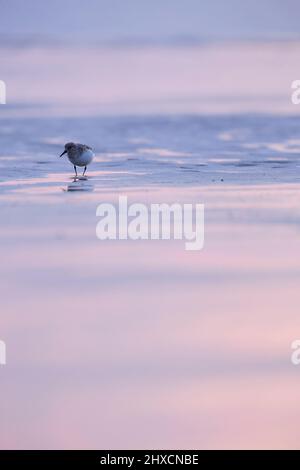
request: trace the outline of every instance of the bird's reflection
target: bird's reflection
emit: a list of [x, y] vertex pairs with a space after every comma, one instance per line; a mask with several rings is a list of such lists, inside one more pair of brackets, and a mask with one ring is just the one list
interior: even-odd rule
[[68, 185], [66, 191], [70, 192], [79, 191], [92, 192], [94, 189], [94, 184], [85, 176], [77, 176], [79, 177], [74, 177], [72, 178], [72, 182]]

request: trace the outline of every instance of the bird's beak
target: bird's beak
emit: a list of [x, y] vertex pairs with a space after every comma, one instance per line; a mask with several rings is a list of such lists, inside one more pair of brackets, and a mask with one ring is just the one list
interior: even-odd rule
[[59, 157], [61, 157], [68, 152], [66, 151], [65, 149]]

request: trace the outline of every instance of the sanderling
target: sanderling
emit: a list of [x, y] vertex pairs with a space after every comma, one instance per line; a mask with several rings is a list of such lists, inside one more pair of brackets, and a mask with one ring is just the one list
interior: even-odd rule
[[73, 165], [75, 172], [77, 178], [77, 166], [84, 167], [84, 171], [82, 176], [84, 176], [88, 165], [90, 164], [94, 157], [94, 153], [90, 147], [86, 145], [77, 143], [70, 142], [65, 144], [65, 149], [60, 156], [61, 158], [66, 152], [69, 160]]

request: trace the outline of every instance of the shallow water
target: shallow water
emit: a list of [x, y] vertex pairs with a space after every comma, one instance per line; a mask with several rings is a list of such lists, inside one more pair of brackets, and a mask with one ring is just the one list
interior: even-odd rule
[[[128, 116], [121, 112], [106, 117], [87, 114], [68, 117], [35, 110], [35, 117], [24, 107], [16, 105], [16, 115], [12, 115], [13, 107], [0, 116], [0, 272], [1, 313], [0, 336], [7, 344], [7, 364], [0, 369], [0, 448], [299, 448], [299, 369], [290, 363], [291, 343], [300, 333], [299, 301], [300, 169], [299, 117], [280, 114], [251, 114], [249, 109], [239, 113], [193, 114], [187, 112], [163, 115], [147, 113]], [[127, 194], [130, 202], [196, 202], [205, 204], [205, 246], [201, 252], [186, 252], [183, 241], [130, 241], [100, 242], [96, 237], [96, 206], [102, 202], [116, 202], [120, 194]], [[96, 159], [89, 168], [87, 180], [74, 181], [72, 167], [67, 160], [58, 158], [64, 143], [71, 140], [87, 143], [95, 149]], [[25, 52], [25, 60], [31, 54], [28, 70], [41, 60], [38, 51]], [[21, 90], [16, 71], [7, 66], [7, 71], [11, 74]], [[274, 51], [269, 57], [272, 68], [278, 59]]]

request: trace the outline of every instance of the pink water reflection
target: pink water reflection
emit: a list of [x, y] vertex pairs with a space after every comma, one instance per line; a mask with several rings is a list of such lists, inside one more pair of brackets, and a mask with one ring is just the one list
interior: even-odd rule
[[[299, 371], [290, 361], [290, 342], [299, 336], [300, 324], [298, 303], [299, 259], [294, 255], [298, 250], [298, 232], [291, 223], [291, 210], [284, 205], [286, 198], [297, 199], [298, 187], [283, 184], [277, 191], [248, 187], [229, 187], [222, 193], [223, 203], [235, 200], [236, 204], [219, 216], [220, 188], [202, 188], [201, 196], [208, 206], [205, 249], [198, 253], [185, 252], [183, 242], [99, 242], [95, 236], [95, 208], [101, 194], [101, 201], [116, 199], [115, 193], [83, 194], [72, 200], [61, 192], [48, 205], [47, 198], [26, 205], [26, 201], [15, 203], [13, 215], [1, 231], [1, 300], [3, 312], [1, 334], [7, 343], [8, 365], [1, 369], [1, 408], [0, 441], [2, 448], [236, 448], [284, 448], [299, 447], [298, 419]], [[180, 195], [190, 201], [200, 197], [196, 189], [136, 191], [134, 197], [148, 202]], [[257, 212], [239, 221], [232, 220], [232, 210], [238, 215], [245, 202]], [[283, 204], [277, 207], [281, 222], [269, 210], [277, 200]], [[265, 224], [259, 221], [263, 212]]]

